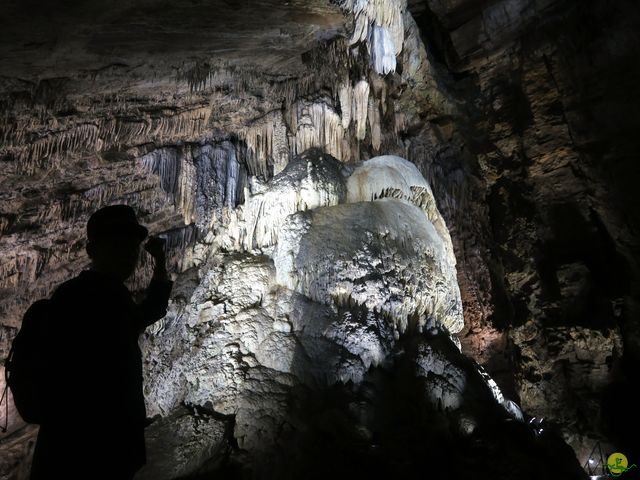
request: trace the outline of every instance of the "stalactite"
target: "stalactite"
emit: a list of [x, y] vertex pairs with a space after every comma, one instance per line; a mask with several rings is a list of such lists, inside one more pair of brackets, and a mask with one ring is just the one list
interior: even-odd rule
[[371, 45], [370, 52], [371, 57], [374, 68], [378, 73], [385, 75], [396, 70], [396, 53], [392, 36], [389, 30], [374, 24], [370, 31], [371, 38], [368, 45]]
[[176, 201], [176, 205], [183, 213], [185, 225], [195, 223], [197, 218], [195, 211], [196, 203], [195, 199], [196, 195], [195, 187], [197, 183], [197, 171], [196, 167], [192, 161], [183, 161], [182, 162], [180, 179], [178, 187], [178, 193]]
[[380, 74], [386, 74], [396, 69], [396, 56], [402, 52], [404, 40], [404, 25], [403, 14], [407, 7], [407, 0], [343, 0], [342, 7], [353, 13], [355, 20], [354, 30], [350, 42], [351, 46], [357, 43], [366, 43], [375, 70]]
[[366, 133], [366, 128], [368, 111], [370, 87], [368, 82], [365, 80], [360, 80], [355, 86], [353, 98], [353, 117], [356, 122], [356, 138], [359, 140], [364, 140]]
[[101, 144], [98, 137], [99, 129], [96, 125], [90, 124], [82, 124], [64, 131], [51, 133], [44, 137], [33, 142], [21, 150], [18, 155], [18, 163], [22, 172], [30, 174], [38, 169], [47, 167], [61, 157], [68, 155], [70, 152], [74, 153], [80, 151], [97, 151]]
[[177, 139], [183, 140], [188, 139], [195, 139], [201, 135], [209, 120], [211, 113], [211, 107], [205, 106], [182, 112], [169, 116], [153, 117], [149, 123], [132, 135], [135, 138], [139, 136], [147, 136], [162, 141]]
[[404, 112], [395, 112], [394, 119], [394, 132], [396, 135], [400, 132], [406, 131], [406, 130], [408, 126], [407, 121], [407, 117]]
[[329, 106], [325, 102], [315, 103], [299, 102], [298, 107], [298, 111], [297, 128], [295, 142], [295, 153], [300, 154], [311, 148], [316, 147], [320, 148], [336, 158], [343, 161], [348, 161], [349, 151], [343, 151], [343, 141], [345, 137], [345, 132], [342, 120], [338, 114]]
[[280, 111], [275, 111], [263, 117], [239, 132], [239, 138], [246, 143], [247, 151], [244, 159], [247, 165], [249, 175], [261, 175], [264, 179], [272, 176], [269, 170], [269, 164], [273, 165], [273, 174], [277, 174], [284, 169], [289, 160], [289, 145], [286, 126], [284, 122]]
[[236, 154], [235, 147], [229, 142], [223, 142], [222, 144], [206, 145], [195, 150], [193, 155], [197, 170], [196, 212], [197, 216], [196, 225], [203, 231], [208, 231], [215, 222], [222, 220], [222, 210], [225, 205], [234, 208], [236, 203], [239, 174], [239, 165]]
[[371, 132], [371, 143], [375, 151], [377, 152], [380, 150], [381, 142], [381, 125], [380, 110], [378, 105], [378, 101], [374, 98], [370, 96], [368, 106], [368, 120]]
[[142, 118], [134, 120], [129, 117], [113, 117], [100, 119], [93, 123], [74, 125], [62, 131], [48, 131], [34, 141], [27, 143], [27, 128], [26, 124], [19, 130], [4, 132], [12, 139], [4, 146], [15, 152], [20, 173], [33, 174], [38, 170], [52, 168], [62, 159], [76, 156], [82, 153], [100, 152], [114, 145], [134, 145], [154, 141], [161, 144], [170, 141], [196, 139], [200, 137], [207, 125], [211, 112], [210, 106], [196, 108], [173, 114], [157, 116], [147, 113], [142, 115]]
[[207, 88], [207, 83], [211, 83], [212, 73], [212, 68], [206, 63], [197, 62], [191, 68], [185, 71], [179, 71], [177, 77], [178, 82], [183, 81], [187, 81], [191, 92], [196, 92], [204, 90]]
[[139, 164], [144, 171], [158, 175], [162, 189], [173, 198], [174, 206], [183, 212], [185, 225], [193, 223], [203, 232], [222, 219], [223, 207], [235, 208], [240, 199], [239, 191], [242, 187], [239, 162], [235, 147], [229, 140], [220, 143], [197, 146], [187, 145], [182, 148], [161, 148], [140, 157]]
[[0, 213], [0, 236], [4, 234], [7, 232], [15, 220], [15, 215], [8, 214], [4, 214]]
[[346, 82], [341, 84], [339, 88], [339, 100], [341, 112], [341, 116], [343, 129], [347, 130], [351, 123], [353, 103], [353, 90], [350, 83]]
[[148, 172], [159, 176], [161, 186], [164, 191], [174, 196], [177, 194], [178, 189], [181, 163], [176, 149], [172, 148], [163, 148], [152, 151], [144, 156], [140, 160], [143, 168]]
[[12, 252], [12, 255], [5, 257], [0, 265], [0, 289], [16, 289], [22, 287], [27, 284], [35, 282], [37, 275], [40, 255], [38, 251], [32, 249], [28, 251], [18, 251]]
[[158, 235], [166, 240], [166, 250], [182, 250], [187, 246], [192, 244], [198, 239], [198, 231], [194, 224], [190, 224], [183, 227], [172, 229], [164, 232]]
[[2, 138], [1, 148], [12, 148], [24, 144], [27, 139], [27, 132], [34, 131], [41, 123], [33, 116], [9, 116], [7, 112], [5, 119], [3, 117], [0, 129], [0, 138]]
[[137, 205], [141, 209], [150, 209], [152, 206], [144, 192], [148, 191], [152, 187], [152, 183], [145, 177], [138, 178], [134, 177], [126, 182], [116, 180], [104, 181], [82, 192], [70, 194], [59, 200], [44, 204], [35, 214], [33, 221], [38, 224], [58, 224], [65, 222], [72, 225], [81, 218], [86, 219], [90, 213], [103, 206], [115, 201]]

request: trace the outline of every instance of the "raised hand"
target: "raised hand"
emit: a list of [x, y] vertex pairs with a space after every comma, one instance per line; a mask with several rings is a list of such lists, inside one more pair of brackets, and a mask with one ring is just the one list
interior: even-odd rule
[[165, 260], [165, 246], [166, 240], [157, 236], [153, 236], [145, 243], [144, 248], [155, 260]]

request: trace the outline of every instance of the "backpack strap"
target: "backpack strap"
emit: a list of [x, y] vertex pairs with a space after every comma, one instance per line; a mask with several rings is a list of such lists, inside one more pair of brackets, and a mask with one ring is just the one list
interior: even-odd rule
[[6, 433], [8, 429], [8, 394], [8, 385], [5, 385], [2, 396], [0, 399], [0, 406], [6, 397], [5, 418], [5, 422], [4, 426], [0, 426], [0, 429], [2, 433]]
[[9, 384], [8, 380], [9, 376], [9, 367], [11, 360], [13, 352], [13, 345], [12, 345], [9, 352], [7, 359], [5, 361], [5, 369], [4, 373], [5, 379], [5, 384], [2, 396], [0, 399], [0, 407], [5, 400], [5, 422], [4, 426], [0, 426], [1, 433], [6, 433], [8, 429], [9, 405], [9, 395], [8, 397]]

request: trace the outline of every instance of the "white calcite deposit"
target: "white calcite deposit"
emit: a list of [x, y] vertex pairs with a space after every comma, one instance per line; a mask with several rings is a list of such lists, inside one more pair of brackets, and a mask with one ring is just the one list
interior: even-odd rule
[[373, 202], [357, 202], [297, 213], [288, 218], [280, 233], [280, 240], [273, 256], [277, 272], [276, 279], [279, 284], [303, 294], [318, 303], [340, 306], [355, 304], [383, 313], [403, 332], [413, 317], [421, 327], [429, 320], [442, 324], [454, 333], [463, 327], [462, 311], [455, 272], [447, 258], [442, 240], [421, 209], [402, 200], [384, 198]]
[[230, 214], [230, 221], [219, 233], [216, 243], [228, 250], [243, 251], [273, 247], [277, 242], [281, 226], [288, 216], [298, 211], [312, 209], [324, 206], [335, 205], [343, 201], [346, 195], [346, 188], [340, 164], [329, 155], [314, 152], [300, 156], [298, 161], [288, 164], [282, 172], [266, 183], [253, 178], [245, 190], [245, 203]]
[[174, 288], [174, 298], [168, 316], [151, 331], [145, 346], [147, 361], [146, 390], [149, 415], [169, 415], [183, 404], [204, 408], [234, 419], [233, 436], [239, 447], [253, 453], [269, 450], [281, 441], [282, 429], [289, 421], [290, 402], [297, 388], [324, 388], [348, 382], [360, 386], [374, 367], [391, 368], [403, 337], [443, 331], [448, 352], [446, 356], [425, 340], [415, 359], [416, 375], [429, 379], [424, 401], [449, 411], [464, 408], [469, 383], [484, 392], [488, 401], [498, 404], [485, 380], [472, 365], [458, 366], [459, 348], [450, 338], [463, 327], [462, 309], [450, 237], [435, 204], [431, 189], [414, 165], [401, 158], [390, 156], [378, 157], [350, 167], [317, 150], [311, 150], [293, 160], [268, 182], [251, 178], [244, 190], [245, 203], [229, 213], [225, 224], [208, 237], [192, 276], [181, 276]]
[[369, 51], [370, 57], [376, 72], [380, 74], [386, 74], [396, 70], [396, 56], [402, 52], [405, 33], [403, 15], [407, 7], [407, 0], [345, 0], [342, 6], [354, 14], [355, 20], [354, 30], [351, 39], [351, 43], [365, 42]]

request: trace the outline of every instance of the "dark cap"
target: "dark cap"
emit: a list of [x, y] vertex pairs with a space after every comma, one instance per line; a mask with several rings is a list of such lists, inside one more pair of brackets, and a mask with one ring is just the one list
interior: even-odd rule
[[94, 241], [98, 239], [118, 235], [129, 234], [138, 237], [140, 241], [144, 240], [148, 234], [147, 228], [139, 224], [134, 211], [129, 205], [112, 205], [100, 209], [92, 214], [87, 223], [87, 236], [89, 241]]

